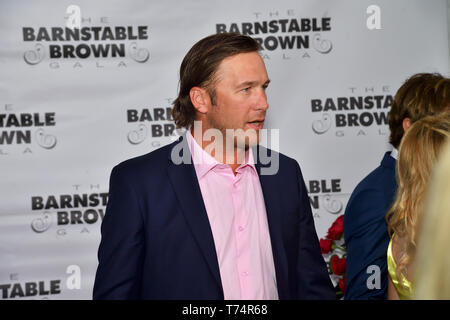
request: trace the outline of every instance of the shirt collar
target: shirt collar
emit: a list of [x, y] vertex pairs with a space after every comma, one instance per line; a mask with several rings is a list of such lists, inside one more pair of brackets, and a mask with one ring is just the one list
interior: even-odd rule
[[[222, 169], [231, 168], [227, 165], [219, 162], [202, 148], [197, 142], [192, 135], [189, 129], [186, 132], [186, 136], [188, 144], [192, 157], [193, 163], [196, 169], [197, 174], [199, 179], [206, 175], [209, 171], [215, 168], [220, 168]], [[243, 168], [247, 166], [253, 168], [254, 172], [257, 173], [254, 160], [253, 153], [250, 147], [245, 156], [245, 160], [236, 170], [237, 173]]]
[[390, 154], [392, 158], [393, 157], [395, 160], [398, 160], [398, 150], [394, 147]]

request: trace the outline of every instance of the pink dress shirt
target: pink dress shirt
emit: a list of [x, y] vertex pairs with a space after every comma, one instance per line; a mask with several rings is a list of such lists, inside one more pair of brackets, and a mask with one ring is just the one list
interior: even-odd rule
[[237, 168], [235, 177], [230, 166], [219, 162], [200, 147], [188, 130], [186, 135], [212, 232], [216, 250], [225, 300], [236, 300], [240, 299], [249, 300], [278, 300], [275, 270], [264, 199], [258, 175], [255, 166], [252, 152], [247, 152], [246, 161]]

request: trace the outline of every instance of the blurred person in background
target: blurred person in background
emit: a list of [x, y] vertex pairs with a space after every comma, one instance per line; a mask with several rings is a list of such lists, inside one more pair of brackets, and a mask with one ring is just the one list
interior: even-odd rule
[[450, 256], [447, 252], [447, 247], [450, 242], [450, 234], [449, 230], [450, 222], [450, 140], [448, 140], [434, 171], [427, 194], [421, 228], [419, 229], [415, 277], [416, 281], [415, 298], [423, 300], [428, 299], [450, 299], [450, 264]]

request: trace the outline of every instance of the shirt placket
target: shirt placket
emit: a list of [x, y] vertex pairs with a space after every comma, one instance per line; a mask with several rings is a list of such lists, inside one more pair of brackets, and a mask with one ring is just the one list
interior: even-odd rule
[[241, 290], [242, 299], [252, 299], [249, 296], [251, 289], [251, 273], [249, 261], [249, 245], [248, 230], [246, 222], [246, 216], [245, 207], [242, 190], [242, 173], [240, 172], [236, 175], [236, 179], [233, 185], [232, 193], [235, 213], [234, 226], [234, 231], [236, 240], [237, 254], [237, 267]]

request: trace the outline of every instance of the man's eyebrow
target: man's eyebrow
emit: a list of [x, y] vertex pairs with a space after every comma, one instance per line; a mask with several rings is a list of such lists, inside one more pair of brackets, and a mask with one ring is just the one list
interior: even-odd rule
[[[244, 82], [243, 82], [237, 85], [236, 87], [241, 87], [254, 86], [258, 84], [258, 82], [256, 81], [246, 81]], [[268, 85], [270, 83], [270, 79], [269, 79], [262, 85]]]

